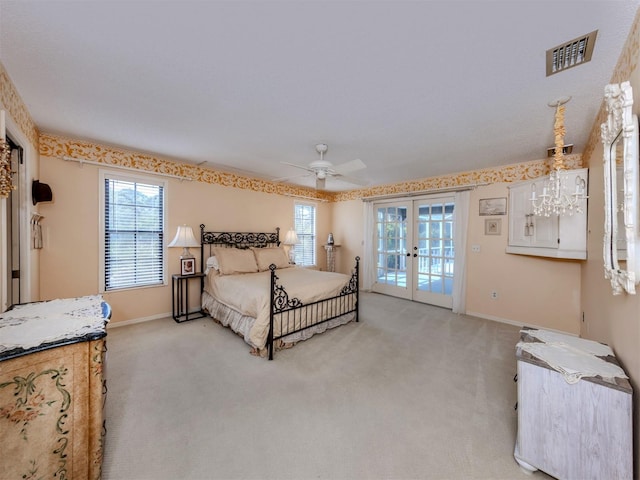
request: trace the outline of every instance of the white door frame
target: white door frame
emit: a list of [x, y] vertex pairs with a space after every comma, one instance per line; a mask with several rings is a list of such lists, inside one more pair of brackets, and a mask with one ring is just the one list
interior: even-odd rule
[[[375, 271], [375, 280], [372, 286], [372, 291], [449, 308], [452, 308], [453, 296], [420, 291], [418, 280], [418, 263], [419, 259], [418, 250], [418, 231], [416, 227], [418, 223], [418, 211], [417, 207], [421, 202], [438, 203], [455, 203], [455, 193], [448, 192], [439, 194], [397, 198], [373, 201], [373, 229], [371, 233], [373, 240], [373, 249], [371, 261]], [[405, 229], [406, 241], [402, 251], [397, 252], [397, 262], [405, 261], [407, 265], [401, 264], [406, 275], [406, 285], [399, 285], [391, 283], [378, 282], [378, 258], [379, 252], [378, 247], [377, 212], [379, 207], [396, 207], [405, 208], [407, 212]]]

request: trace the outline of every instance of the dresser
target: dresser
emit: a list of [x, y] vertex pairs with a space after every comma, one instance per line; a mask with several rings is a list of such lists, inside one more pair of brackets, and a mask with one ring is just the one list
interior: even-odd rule
[[[540, 470], [559, 479], [614, 479], [621, 480], [633, 478], [632, 387], [613, 354], [607, 346], [574, 337], [548, 332], [550, 336], [538, 337], [541, 331], [524, 329], [517, 347], [518, 429], [514, 457], [525, 471]], [[605, 367], [604, 375], [580, 376], [586, 371], [592, 373]], [[568, 355], [556, 355], [554, 350], [565, 350]], [[578, 368], [573, 358], [578, 358]], [[567, 357], [570, 365], [564, 362]]]
[[[96, 297], [73, 299], [24, 305], [21, 309], [0, 314], [0, 443], [2, 450], [0, 457], [0, 479], [35, 478], [100, 479], [101, 473], [105, 428], [104, 424], [106, 331], [106, 323], [110, 315], [110, 306]], [[51, 318], [41, 315], [47, 308], [51, 304]], [[90, 303], [93, 307], [93, 313], [84, 308]], [[30, 307], [38, 312], [33, 316]], [[70, 309], [65, 313], [65, 303]]]

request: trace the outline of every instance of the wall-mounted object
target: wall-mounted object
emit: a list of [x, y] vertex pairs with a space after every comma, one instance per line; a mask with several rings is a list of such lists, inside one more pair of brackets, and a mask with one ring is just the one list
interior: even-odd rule
[[485, 235], [501, 235], [501, 219], [485, 219]]
[[479, 215], [483, 216], [487, 216], [506, 215], [507, 211], [507, 197], [502, 197], [500, 198], [495, 198], [479, 199]]
[[[604, 167], [605, 209], [604, 240], [603, 254], [605, 277], [610, 280], [614, 296], [624, 292], [635, 294], [635, 287], [640, 281], [640, 231], [638, 215], [640, 210], [639, 158], [638, 117], [632, 113], [633, 101], [632, 87], [628, 81], [620, 84], [610, 84], [606, 86], [604, 96], [607, 113], [607, 121], [601, 125], [601, 137], [604, 149]], [[620, 178], [624, 185], [617, 185]]]
[[33, 213], [31, 218], [32, 236], [32, 245], [34, 249], [43, 249], [42, 228], [40, 223], [45, 217], [37, 213]]
[[52, 191], [49, 185], [44, 183], [39, 182], [39, 180], [33, 180], [32, 187], [32, 199], [33, 205], [43, 202], [48, 202], [52, 201]]
[[[566, 259], [583, 260], [587, 259], [587, 198], [580, 199], [580, 212], [576, 210], [573, 215], [562, 216], [558, 215], [542, 216], [534, 215], [531, 199], [532, 185], [541, 178], [515, 183], [509, 185], [509, 215], [508, 222], [509, 233], [507, 253]], [[579, 178], [588, 183], [588, 169], [584, 168], [564, 171], [568, 183], [574, 183]]]

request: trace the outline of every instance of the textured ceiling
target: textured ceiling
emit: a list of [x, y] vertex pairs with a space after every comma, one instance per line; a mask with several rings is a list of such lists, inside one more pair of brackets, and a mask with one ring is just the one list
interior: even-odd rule
[[[208, 1], [77, 1], [17, 2], [0, 0], [0, 58], [40, 131], [149, 153], [162, 157], [270, 179], [306, 173], [283, 162], [305, 165], [320, 158], [313, 147], [322, 142], [330, 147], [324, 158], [336, 165], [359, 157], [368, 167], [352, 175], [374, 185], [539, 159], [553, 143], [553, 110], [547, 103], [571, 95], [566, 111], [566, 143], [574, 143], [573, 153], [581, 153], [640, 2], [635, 1], [332, 1]], [[545, 50], [594, 30], [599, 30], [592, 61], [546, 78]], [[329, 179], [326, 190], [348, 190], [357, 186]], [[313, 187], [313, 177], [301, 177], [290, 182]]]

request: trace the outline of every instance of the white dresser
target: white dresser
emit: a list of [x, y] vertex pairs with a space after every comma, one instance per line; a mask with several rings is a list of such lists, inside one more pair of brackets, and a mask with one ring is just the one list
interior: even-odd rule
[[[633, 478], [632, 388], [626, 378], [583, 377], [579, 380], [570, 374], [576, 370], [564, 368], [554, 359], [552, 368], [543, 355], [531, 354], [531, 347], [538, 347], [546, 342], [529, 333], [536, 334], [541, 331], [523, 329], [520, 343], [516, 350], [517, 363], [518, 409], [518, 429], [514, 457], [523, 469], [530, 471], [540, 470], [559, 479], [614, 479], [621, 480]], [[579, 350], [583, 345], [587, 348], [595, 343], [571, 336], [571, 353], [580, 356]], [[611, 368], [620, 368], [613, 355], [604, 358]]]

